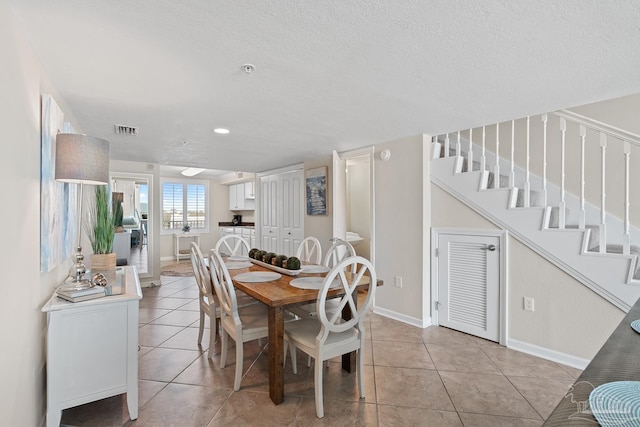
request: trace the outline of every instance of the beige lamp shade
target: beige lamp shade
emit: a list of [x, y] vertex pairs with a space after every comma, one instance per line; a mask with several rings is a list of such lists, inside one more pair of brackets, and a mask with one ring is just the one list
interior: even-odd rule
[[59, 181], [73, 183], [80, 183], [98, 185], [104, 185], [108, 184], [109, 178], [109, 142], [103, 139], [79, 134], [74, 134], [62, 133], [57, 135], [56, 140], [55, 173], [55, 179]]

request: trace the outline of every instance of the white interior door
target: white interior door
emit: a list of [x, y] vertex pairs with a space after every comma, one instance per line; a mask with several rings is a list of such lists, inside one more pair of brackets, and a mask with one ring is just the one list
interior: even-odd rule
[[346, 160], [344, 159], [334, 150], [333, 155], [332, 203], [333, 209], [332, 213], [333, 221], [333, 237], [346, 240]]
[[281, 183], [282, 198], [281, 227], [280, 233], [282, 244], [281, 253], [288, 256], [293, 256], [302, 240], [304, 234], [302, 222], [302, 209], [303, 203], [302, 194], [302, 171], [296, 171], [288, 173], [282, 174], [280, 179]]
[[437, 234], [438, 293], [437, 298], [438, 324], [493, 341], [500, 342], [500, 237], [488, 235], [444, 234]]

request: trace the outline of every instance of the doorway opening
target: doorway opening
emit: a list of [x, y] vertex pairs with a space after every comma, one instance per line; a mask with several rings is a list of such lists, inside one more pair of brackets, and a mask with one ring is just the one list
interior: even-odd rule
[[120, 265], [135, 265], [141, 278], [151, 276], [152, 246], [152, 205], [152, 176], [145, 174], [111, 172], [110, 184], [111, 195], [113, 200], [117, 199], [122, 202], [123, 212], [122, 227], [115, 235], [113, 249]]
[[333, 155], [333, 169], [334, 173], [333, 186], [333, 237], [347, 240], [353, 245], [357, 255], [363, 256], [375, 264], [375, 213], [373, 208], [375, 204], [374, 164], [373, 159], [374, 147], [367, 148]]

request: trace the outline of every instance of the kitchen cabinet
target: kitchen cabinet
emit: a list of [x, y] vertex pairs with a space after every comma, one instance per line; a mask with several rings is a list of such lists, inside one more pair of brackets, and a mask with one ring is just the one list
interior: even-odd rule
[[289, 256], [294, 255], [298, 246], [302, 240], [304, 234], [303, 229], [303, 197], [304, 193], [303, 180], [302, 170], [267, 176], [261, 178], [261, 201], [260, 212], [261, 230], [260, 243], [261, 249]]
[[[255, 210], [255, 194], [253, 182], [242, 183], [229, 185], [229, 209], [233, 211], [242, 210]], [[252, 197], [247, 197], [247, 195], [251, 195]]]

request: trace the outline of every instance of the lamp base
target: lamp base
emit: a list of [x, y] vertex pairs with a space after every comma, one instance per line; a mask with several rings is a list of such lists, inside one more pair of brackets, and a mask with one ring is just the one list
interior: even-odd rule
[[64, 284], [58, 289], [65, 291], [72, 291], [86, 289], [93, 287], [95, 285], [91, 281], [87, 279], [82, 278], [80, 279], [75, 279], [72, 281]]

